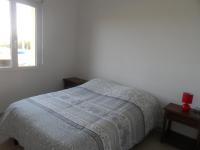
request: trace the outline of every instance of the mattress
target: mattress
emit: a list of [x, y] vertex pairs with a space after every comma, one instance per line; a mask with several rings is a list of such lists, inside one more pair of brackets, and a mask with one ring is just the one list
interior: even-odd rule
[[36, 96], [21, 100], [10, 105], [5, 112], [0, 122], [0, 141], [3, 141], [9, 138], [14, 138], [27, 150], [128, 150], [142, 141], [147, 134], [159, 124], [161, 111], [160, 106], [156, 98], [150, 94], [141, 90], [135, 88], [131, 88], [118, 84], [114, 82], [101, 79], [94, 79], [84, 84], [70, 89], [69, 89]]

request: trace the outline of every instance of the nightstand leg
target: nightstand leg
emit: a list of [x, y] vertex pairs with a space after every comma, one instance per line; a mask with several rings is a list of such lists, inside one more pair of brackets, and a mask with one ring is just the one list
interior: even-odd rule
[[172, 120], [171, 122], [171, 120], [168, 121], [167, 131], [168, 133], [171, 129]]
[[161, 141], [162, 142], [163, 142], [165, 138], [165, 137], [166, 132], [165, 134], [166, 130], [167, 119], [165, 115], [164, 119], [162, 132]]
[[200, 129], [198, 132], [197, 142], [195, 150], [199, 150], [200, 148]]

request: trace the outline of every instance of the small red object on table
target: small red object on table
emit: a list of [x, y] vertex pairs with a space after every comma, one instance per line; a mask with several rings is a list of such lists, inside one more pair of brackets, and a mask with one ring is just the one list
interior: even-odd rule
[[183, 94], [182, 101], [183, 102], [182, 109], [183, 112], [188, 112], [191, 108], [189, 104], [192, 104], [193, 99], [193, 95], [189, 93], [184, 92]]

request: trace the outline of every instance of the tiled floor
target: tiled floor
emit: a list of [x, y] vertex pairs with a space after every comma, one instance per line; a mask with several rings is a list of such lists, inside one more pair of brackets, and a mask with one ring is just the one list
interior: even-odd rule
[[[145, 139], [142, 143], [138, 145], [134, 148], [131, 150], [178, 150], [166, 144], [164, 144], [160, 143], [159, 138], [160, 138], [160, 134], [156, 133], [154, 133], [152, 134]], [[0, 145], [0, 150], [23, 150], [23, 148], [19, 146], [15, 146], [13, 141], [11, 140], [9, 140], [4, 143]]]

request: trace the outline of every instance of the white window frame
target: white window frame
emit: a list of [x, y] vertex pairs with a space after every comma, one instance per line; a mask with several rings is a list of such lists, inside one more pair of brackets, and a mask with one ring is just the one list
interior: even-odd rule
[[[8, 0], [10, 3], [10, 8], [11, 32], [11, 44], [10, 42], [11, 48], [11, 64], [10, 66], [0, 67], [0, 70], [18, 70], [31, 69], [35, 69], [39, 67], [39, 66], [43, 64], [43, 10], [42, 1], [30, 0]], [[35, 41], [36, 46], [35, 51], [36, 55], [35, 56], [35, 65], [33, 66], [19, 66], [18, 63], [18, 45], [17, 34], [16, 15], [16, 3], [19, 3], [17, 2], [24, 4], [34, 7], [36, 10], [36, 19], [35, 17], [36, 23], [36, 31], [35, 36], [36, 34]]]

